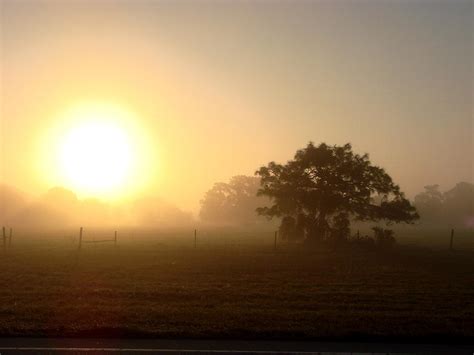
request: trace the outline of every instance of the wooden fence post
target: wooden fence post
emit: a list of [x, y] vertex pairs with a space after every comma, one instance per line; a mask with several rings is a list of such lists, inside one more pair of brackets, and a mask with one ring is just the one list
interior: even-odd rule
[[84, 227], [80, 227], [79, 236], [79, 241], [78, 250], [81, 250], [82, 244], [83, 228]]
[[450, 244], [450, 249], [452, 252], [453, 248], [453, 244], [454, 234], [454, 229], [451, 229], [451, 233]]
[[197, 231], [195, 228], [194, 233], [194, 248], [198, 247], [197, 246]]
[[10, 248], [11, 247], [12, 239], [12, 228], [10, 228], [9, 237], [8, 247]]
[[277, 247], [277, 237], [278, 231], [275, 231], [274, 236], [274, 249], [278, 248]]
[[114, 243], [116, 247], [117, 245], [117, 231], [115, 231], [114, 236]]

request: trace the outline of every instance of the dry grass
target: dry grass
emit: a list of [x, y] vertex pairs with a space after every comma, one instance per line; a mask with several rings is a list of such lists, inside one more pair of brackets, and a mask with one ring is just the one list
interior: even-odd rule
[[271, 247], [201, 246], [197, 249], [149, 242], [136, 242], [113, 247], [109, 245], [83, 248], [80, 255], [71, 247], [39, 250], [17, 247], [0, 256], [0, 331], [1, 335], [100, 336], [130, 336], [309, 339], [322, 338], [358, 338], [362, 339], [395, 338], [468, 339], [474, 337], [474, 258], [472, 253], [456, 254], [418, 250], [396, 250], [387, 254], [349, 250], [336, 253], [326, 250], [308, 250], [301, 247], [281, 248], [275, 253]]

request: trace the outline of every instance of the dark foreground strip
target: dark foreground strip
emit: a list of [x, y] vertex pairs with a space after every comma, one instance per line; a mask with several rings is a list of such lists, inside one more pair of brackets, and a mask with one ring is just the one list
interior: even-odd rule
[[112, 354], [116, 353], [135, 354], [147, 353], [160, 354], [162, 353], [167, 354], [211, 354], [215, 355], [222, 354], [246, 355], [250, 354], [281, 355], [285, 354], [290, 355], [364, 355], [368, 354], [375, 355], [401, 355], [422, 354], [417, 352], [404, 353], [396, 352], [376, 352], [345, 352], [323, 351], [282, 351], [250, 350], [202, 350], [180, 349], [129, 349], [107, 348], [53, 348], [17, 347], [1, 348], [0, 346], [0, 355], [15, 354], [42, 354], [65, 353], [80, 354], [84, 353], [91, 354]]
[[[24, 353], [33, 353], [40, 354], [56, 352], [60, 353], [64, 352], [83, 353], [81, 352], [92, 353], [125, 353], [129, 354], [140, 353], [164, 353], [193, 354], [197, 353], [204, 354], [260, 354], [273, 355], [271, 354], [280, 355], [314, 355], [323, 355], [336, 354], [335, 352], [316, 352], [300, 351], [296, 352], [280, 351], [267, 351], [259, 350], [261, 351], [238, 350], [201, 350], [179, 349], [132, 349], [110, 348], [55, 348], [33, 347], [0, 347], [0, 355]], [[338, 353], [337, 354], [373, 354], [375, 353]]]
[[219, 354], [246, 355], [252, 354], [265, 355], [295, 355], [299, 354], [304, 355], [312, 354], [325, 355], [375, 354], [379, 355], [384, 354], [388, 355], [399, 354], [446, 354], [453, 355], [458, 354], [474, 355], [474, 345], [462, 344], [428, 344], [340, 342], [299, 342], [267, 341], [219, 340], [165, 339], [150, 339], [90, 338], [4, 338], [0, 338], [0, 355], [18, 355], [49, 354], [54, 355], [65, 354], [69, 355], [76, 354], [88, 355], [97, 354], [149, 354], [153, 353], [160, 354], [208, 354], [215, 355]]

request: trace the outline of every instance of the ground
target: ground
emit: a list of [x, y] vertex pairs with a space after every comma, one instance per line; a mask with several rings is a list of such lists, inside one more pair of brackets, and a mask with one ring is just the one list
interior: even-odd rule
[[59, 241], [42, 244], [13, 243], [11, 248], [0, 254], [0, 336], [103, 336], [268, 339], [399, 339], [472, 341], [474, 337], [474, 252], [433, 251], [428, 249], [399, 247], [391, 251], [337, 250], [281, 245], [274, 251], [272, 243], [257, 245], [219, 244], [191, 245], [143, 239], [119, 242], [115, 248], [112, 244], [85, 244], [80, 252], [72, 242]]

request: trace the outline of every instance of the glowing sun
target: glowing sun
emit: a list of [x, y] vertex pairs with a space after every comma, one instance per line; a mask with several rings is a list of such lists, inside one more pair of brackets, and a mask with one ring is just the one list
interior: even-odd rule
[[61, 152], [61, 166], [66, 177], [75, 185], [83, 189], [92, 190], [106, 190], [114, 188], [123, 183], [127, 176], [132, 158], [132, 153], [130, 144], [126, 133], [118, 127], [112, 125], [106, 122], [88, 122], [73, 129], [66, 135]]
[[109, 194], [123, 187], [131, 176], [136, 156], [132, 140], [127, 130], [122, 124], [120, 113], [108, 110], [99, 110], [93, 107], [74, 112], [71, 126], [62, 135], [58, 149], [59, 167], [63, 177], [71, 187], [80, 192], [100, 195]]

